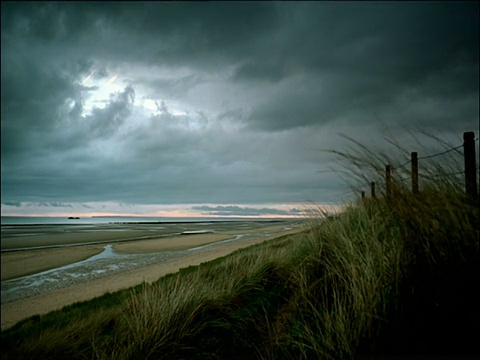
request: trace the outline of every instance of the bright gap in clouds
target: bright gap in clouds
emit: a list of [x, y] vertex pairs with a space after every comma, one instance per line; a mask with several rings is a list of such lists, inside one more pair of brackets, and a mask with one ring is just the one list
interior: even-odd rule
[[156, 102], [154, 100], [150, 99], [145, 99], [142, 104], [145, 109], [152, 112], [154, 114], [156, 114], [161, 112], [158, 107]]
[[91, 115], [94, 108], [102, 109], [106, 107], [112, 95], [120, 92], [124, 90], [124, 82], [118, 79], [119, 75], [115, 74], [105, 77], [96, 78], [95, 75], [97, 72], [94, 68], [82, 82], [82, 85], [88, 87], [88, 91], [83, 93], [85, 94], [83, 111], [82, 116]]
[[[113, 75], [102, 77], [96, 77], [97, 71], [95, 68], [80, 82], [89, 89], [85, 93], [83, 112], [82, 115], [85, 116], [91, 115], [95, 108], [102, 109], [106, 107], [112, 97], [116, 94], [124, 91], [126, 86], [132, 86], [132, 79], [135, 79], [137, 74], [134, 72], [128, 72], [123, 70], [112, 73]], [[164, 99], [163, 94], [147, 94], [145, 90], [138, 86], [133, 86], [136, 95], [133, 105], [142, 111], [146, 116], [156, 115], [160, 115], [164, 113], [174, 116], [181, 116], [188, 115], [187, 111], [182, 110], [185, 106], [177, 103], [169, 99]], [[155, 77], [155, 75], [150, 76]]]

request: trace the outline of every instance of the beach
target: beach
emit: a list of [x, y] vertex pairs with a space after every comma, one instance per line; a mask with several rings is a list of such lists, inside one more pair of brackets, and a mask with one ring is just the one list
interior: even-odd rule
[[215, 223], [135, 224], [114, 224], [90, 226], [62, 226], [2, 227], [2, 250], [1, 257], [2, 295], [1, 314], [3, 330], [30, 316], [44, 314], [70, 304], [91, 299], [105, 294], [137, 285], [145, 281], [152, 282], [164, 275], [227, 255], [233, 251], [283, 235], [297, 232], [303, 230], [304, 222], [291, 220], [278, 222], [258, 222], [252, 221]]

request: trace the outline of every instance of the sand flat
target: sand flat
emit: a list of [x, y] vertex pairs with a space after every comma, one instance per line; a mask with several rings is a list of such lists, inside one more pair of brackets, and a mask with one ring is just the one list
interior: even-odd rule
[[[128, 254], [136, 254], [157, 252], [161, 253], [166, 249], [179, 248], [183, 249], [208, 244], [199, 250], [189, 251], [182, 257], [134, 269], [123, 271], [101, 278], [97, 278], [87, 282], [68, 285], [45, 293], [1, 304], [1, 326], [3, 330], [28, 317], [47, 313], [79, 301], [85, 301], [106, 293], [135, 286], [145, 281], [152, 282], [165, 275], [186, 267], [200, 264], [228, 254], [238, 249], [250, 246], [281, 235], [294, 233], [302, 230], [303, 226], [298, 224], [293, 226], [284, 224], [274, 225], [263, 226], [252, 228], [229, 230], [223, 232], [176, 236], [155, 239], [128, 241], [112, 244], [117, 252]], [[83, 260], [91, 255], [97, 254], [102, 251], [105, 244], [74, 246], [36, 250], [25, 250], [10, 252], [2, 252], [2, 281], [6, 277], [14, 277], [34, 273], [39, 269], [54, 268], [74, 262]], [[230, 241], [234, 235], [243, 234], [239, 240]]]
[[133, 270], [94, 280], [87, 283], [78, 284], [55, 290], [51, 292], [7, 303], [1, 305], [1, 330], [7, 329], [17, 322], [32, 316], [45, 314], [76, 302], [86, 301], [105, 294], [132, 287], [145, 282], [151, 283], [165, 275], [179, 271], [180, 269], [201, 264], [229, 254], [236, 250], [266, 241], [273, 237], [264, 237], [260, 238], [252, 238], [242, 241], [226, 242], [214, 247], [208, 247], [201, 251], [192, 252], [187, 256], [169, 261]]
[[[1, 280], [5, 280], [19, 277], [59, 267], [84, 260], [103, 251], [105, 245], [101, 244], [87, 245], [27, 250], [4, 252], [1, 253]], [[115, 244], [113, 249], [121, 253], [127, 253], [136, 254], [160, 251], [167, 251], [187, 249], [220, 241], [233, 237], [227, 234], [210, 234], [186, 235], [146, 240], [129, 241]]]
[[84, 260], [103, 251], [104, 245], [91, 245], [89, 246], [80, 246], [69, 248], [57, 248], [17, 251], [13, 252], [1, 252], [1, 281], [32, 274]]
[[212, 233], [207, 233], [203, 234], [197, 234], [173, 236], [172, 237], [155, 239], [131, 241], [114, 244], [113, 246], [115, 250], [121, 253], [143, 253], [161, 251], [167, 251], [187, 249], [220, 241], [232, 238], [232, 235], [220, 233], [216, 234]]
[[7, 237], [2, 238], [1, 245], [2, 251], [17, 249], [24, 249], [40, 247], [56, 247], [61, 245], [66, 246], [70, 246], [90, 244], [104, 243], [133, 240], [150, 236], [155, 236], [155, 233], [139, 230], [127, 230], [123, 231], [107, 230], [103, 231], [100, 229], [87, 232], [54, 232], [46, 234], [35, 234], [32, 236], [5, 238]]
[[[136, 240], [140, 234], [144, 235], [145, 231], [136, 232], [132, 231], [110, 232], [94, 231], [87, 234], [72, 234], [64, 231], [49, 236], [43, 235], [36, 237], [22, 237], [10, 239], [2, 239], [2, 250], [11, 250], [1, 252], [1, 280], [6, 280], [47, 270], [84, 260], [101, 252], [106, 244], [112, 244], [116, 252], [136, 254], [160, 251], [168, 251], [188, 249], [234, 238], [237, 235], [264, 237], [288, 232], [291, 227], [284, 224], [262, 226], [257, 228], [231, 229], [226, 228], [223, 232], [154, 237], [147, 240]], [[78, 243], [84, 241], [84, 245], [71, 245]], [[47, 246], [44, 248], [34, 248], [40, 246]], [[119, 238], [128, 240], [118, 241]], [[17, 248], [19, 251], [10, 251]], [[89, 245], [92, 241], [96, 244]], [[48, 246], [59, 246], [49, 248]]]

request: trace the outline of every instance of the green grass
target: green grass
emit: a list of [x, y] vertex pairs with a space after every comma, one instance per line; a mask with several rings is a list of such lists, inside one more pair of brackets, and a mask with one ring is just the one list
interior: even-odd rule
[[339, 359], [372, 358], [391, 355], [477, 355], [480, 320], [478, 286], [480, 282], [480, 250], [479, 229], [480, 219], [478, 201], [465, 198], [462, 184], [444, 175], [452, 169], [435, 167], [437, 175], [432, 182], [422, 181], [420, 194], [414, 195], [399, 181], [395, 182], [391, 199], [368, 199], [351, 204], [341, 215], [329, 220], [312, 217], [308, 231], [279, 238], [238, 251], [228, 256], [161, 278], [153, 284], [146, 284], [67, 307], [59, 311], [25, 320], [2, 334], [2, 359], [290, 359]]

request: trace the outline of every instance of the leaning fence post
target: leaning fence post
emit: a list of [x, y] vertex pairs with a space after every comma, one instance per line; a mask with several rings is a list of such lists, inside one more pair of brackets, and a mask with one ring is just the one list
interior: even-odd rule
[[469, 132], [464, 132], [463, 136], [464, 142], [463, 146], [464, 148], [464, 154], [465, 176], [465, 181], [466, 195], [473, 199], [477, 199], [477, 187], [476, 176], [475, 141], [475, 135], [473, 131]]
[[387, 199], [391, 197], [391, 167], [390, 165], [386, 165], [386, 193]]
[[412, 183], [412, 193], [414, 194], [418, 194], [419, 190], [418, 179], [418, 156], [417, 152], [412, 152], [411, 155], [411, 163]]
[[372, 199], [376, 198], [375, 189], [375, 182], [372, 181], [370, 185], [371, 185], [371, 197]]

